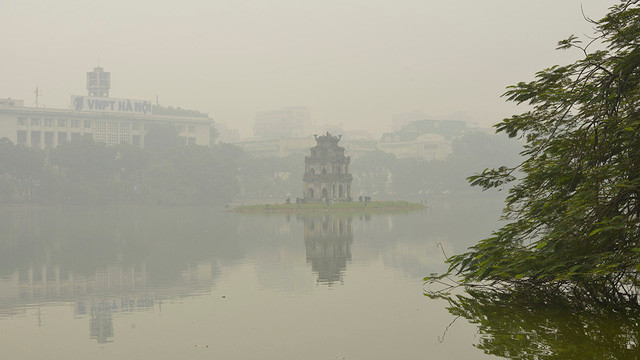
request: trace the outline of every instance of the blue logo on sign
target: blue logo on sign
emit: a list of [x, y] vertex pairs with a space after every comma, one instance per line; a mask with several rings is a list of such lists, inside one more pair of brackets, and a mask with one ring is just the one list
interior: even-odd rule
[[78, 111], [82, 110], [84, 105], [84, 98], [82, 97], [76, 97], [74, 101], [75, 110]]

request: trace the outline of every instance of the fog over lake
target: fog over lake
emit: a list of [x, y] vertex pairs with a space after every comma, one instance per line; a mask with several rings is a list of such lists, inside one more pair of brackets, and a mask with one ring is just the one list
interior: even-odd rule
[[171, 208], [87, 207], [2, 209], [0, 239], [0, 326], [3, 334], [0, 344], [5, 355], [14, 358], [88, 358], [114, 359], [136, 357], [170, 359], [177, 357], [198, 358], [303, 358], [310, 359], [343, 358], [415, 358], [426, 352], [449, 358], [481, 357], [473, 348], [475, 327], [463, 323], [451, 330], [444, 342], [438, 341], [451, 319], [441, 302], [427, 302], [421, 291], [423, 274], [443, 270], [443, 252], [459, 252], [472, 243], [478, 234], [486, 234], [495, 222], [500, 203], [497, 199], [481, 198], [470, 201], [437, 201], [432, 209], [419, 213], [340, 215], [248, 215], [225, 213], [209, 208]]
[[[588, 0], [536, 1], [331, 0], [311, 2], [288, 0], [79, 1], [0, 0], [0, 277], [0, 357], [10, 359], [473, 359], [628, 358], [638, 347], [640, 312], [637, 294], [638, 215], [637, 90], [637, 28], [626, 13], [585, 50], [597, 20], [605, 16], [613, 1]], [[602, 293], [589, 281], [618, 270], [615, 282], [601, 281]], [[593, 259], [574, 237], [594, 241]], [[571, 281], [586, 280], [587, 287], [569, 293]], [[629, 276], [634, 293], [616, 284]], [[608, 297], [625, 300], [611, 306]]]

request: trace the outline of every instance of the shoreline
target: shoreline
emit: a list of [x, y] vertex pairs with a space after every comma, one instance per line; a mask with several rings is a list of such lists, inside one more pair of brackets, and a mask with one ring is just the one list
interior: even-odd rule
[[229, 211], [239, 213], [262, 213], [281, 212], [285, 213], [300, 212], [356, 212], [405, 211], [418, 211], [426, 209], [426, 206], [418, 203], [413, 203], [405, 201], [372, 201], [368, 202], [340, 202], [327, 204], [323, 203], [286, 204], [270, 204], [240, 205], [228, 210]]

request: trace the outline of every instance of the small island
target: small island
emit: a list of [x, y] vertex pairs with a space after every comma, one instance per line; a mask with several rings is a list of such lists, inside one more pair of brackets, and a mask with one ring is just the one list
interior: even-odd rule
[[303, 197], [296, 199], [294, 203], [289, 198], [283, 203], [242, 206], [235, 207], [232, 211], [241, 212], [254, 212], [277, 211], [289, 212], [306, 211], [411, 211], [424, 209], [425, 205], [403, 201], [372, 201], [369, 196], [359, 196], [357, 201], [353, 201], [351, 193], [351, 184], [353, 177], [349, 171], [350, 157], [344, 155], [345, 148], [337, 145], [342, 135], [334, 136], [328, 132], [323, 136], [314, 135], [317, 145], [310, 149], [310, 156], [305, 156], [305, 173], [303, 177]]
[[388, 212], [411, 211], [417, 211], [425, 209], [427, 207], [419, 203], [413, 203], [405, 201], [384, 201], [352, 202], [317, 203], [287, 203], [267, 204], [245, 205], [236, 207], [232, 210], [235, 212], [319, 212], [323, 211], [336, 212], [352, 212], [356, 213], [365, 212]]

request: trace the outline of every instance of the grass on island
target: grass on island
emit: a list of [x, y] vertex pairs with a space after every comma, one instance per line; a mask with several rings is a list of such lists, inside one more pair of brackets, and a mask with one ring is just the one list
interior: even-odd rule
[[270, 204], [244, 205], [235, 207], [232, 211], [241, 212], [253, 212], [276, 211], [293, 211], [316, 210], [360, 210], [364, 211], [379, 210], [416, 210], [423, 209], [426, 207], [418, 203], [413, 203], [405, 201], [381, 201], [359, 202], [336, 202], [327, 204], [325, 203], [307, 203], [297, 204], [293, 203], [289, 204], [283, 203]]

